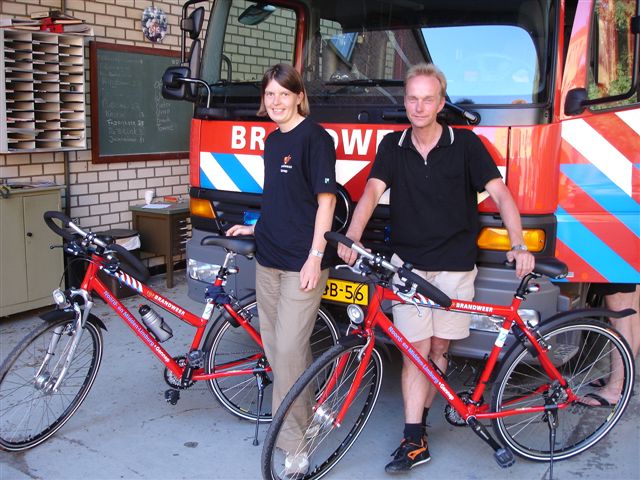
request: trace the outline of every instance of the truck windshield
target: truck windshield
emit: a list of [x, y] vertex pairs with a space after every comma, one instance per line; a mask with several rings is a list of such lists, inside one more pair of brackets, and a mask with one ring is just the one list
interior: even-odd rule
[[[542, 103], [547, 101], [550, 80], [550, 60], [554, 41], [549, 32], [554, 32], [554, 0], [471, 1], [467, 0], [369, 0], [365, 2], [348, 2], [336, 0], [308, 0], [300, 2], [309, 23], [303, 53], [305, 78], [311, 102], [357, 101], [361, 103], [402, 104], [402, 81], [408, 67], [418, 62], [433, 62], [443, 70], [448, 79], [448, 94], [452, 102], [463, 104], [505, 105]], [[248, 93], [246, 84], [259, 82], [265, 69], [276, 62], [294, 62], [295, 40], [300, 23], [291, 1], [286, 8], [275, 2], [268, 5], [242, 0], [216, 0], [209, 27], [203, 60], [203, 76], [211, 83], [220, 85], [226, 97], [234, 97], [234, 91]]]

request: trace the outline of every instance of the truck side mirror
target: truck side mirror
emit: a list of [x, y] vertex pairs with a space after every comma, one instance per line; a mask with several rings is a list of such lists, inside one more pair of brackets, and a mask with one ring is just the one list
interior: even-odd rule
[[190, 72], [188, 67], [178, 66], [173, 66], [167, 68], [162, 78], [162, 96], [167, 99], [176, 100], [182, 100], [186, 98], [187, 92], [187, 86], [184, 80], [190, 77]]
[[259, 24], [266, 20], [275, 10], [276, 12], [276, 7], [271, 5], [262, 3], [251, 5], [242, 12], [238, 18], [239, 23], [249, 26], [254, 26]]
[[[188, 63], [189, 69], [191, 76], [195, 79], [199, 79], [200, 75], [200, 68], [202, 53], [201, 43], [199, 39], [197, 39], [192, 42], [192, 45], [189, 54]], [[188, 100], [193, 100], [197, 97], [198, 84], [193, 83], [188, 86]]]
[[188, 33], [191, 39], [196, 39], [199, 35], [201, 31], [203, 25], [204, 17], [204, 7], [198, 7], [190, 14], [188, 18], [182, 18], [180, 26], [181, 30]]
[[583, 113], [586, 107], [586, 102], [588, 98], [587, 90], [584, 88], [575, 88], [570, 90], [567, 94], [565, 99], [564, 110], [565, 115], [571, 116], [576, 115]]

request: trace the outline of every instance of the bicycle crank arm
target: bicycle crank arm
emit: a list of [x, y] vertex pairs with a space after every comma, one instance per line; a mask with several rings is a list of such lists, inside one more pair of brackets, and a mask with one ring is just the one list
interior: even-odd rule
[[500, 446], [483, 425], [479, 423], [475, 417], [470, 417], [467, 421], [468, 424], [474, 432], [494, 450], [494, 458], [501, 468], [506, 468], [510, 467], [516, 462], [512, 452], [506, 448]]

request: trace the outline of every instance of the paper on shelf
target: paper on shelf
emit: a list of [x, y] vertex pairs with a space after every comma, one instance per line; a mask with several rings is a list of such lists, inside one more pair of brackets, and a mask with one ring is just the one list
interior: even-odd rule
[[170, 207], [170, 204], [158, 203], [154, 203], [156, 204], [148, 204], [143, 206], [143, 208], [156, 209], [161, 209]]

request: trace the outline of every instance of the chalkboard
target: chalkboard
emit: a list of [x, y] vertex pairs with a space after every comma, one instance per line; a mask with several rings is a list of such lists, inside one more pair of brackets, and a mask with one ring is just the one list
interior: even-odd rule
[[98, 42], [90, 42], [90, 54], [92, 149], [92, 162], [98, 163], [143, 160], [172, 159], [188, 157], [190, 121], [193, 107], [189, 102], [164, 99], [161, 94], [161, 77], [168, 66], [180, 64], [179, 52]]

